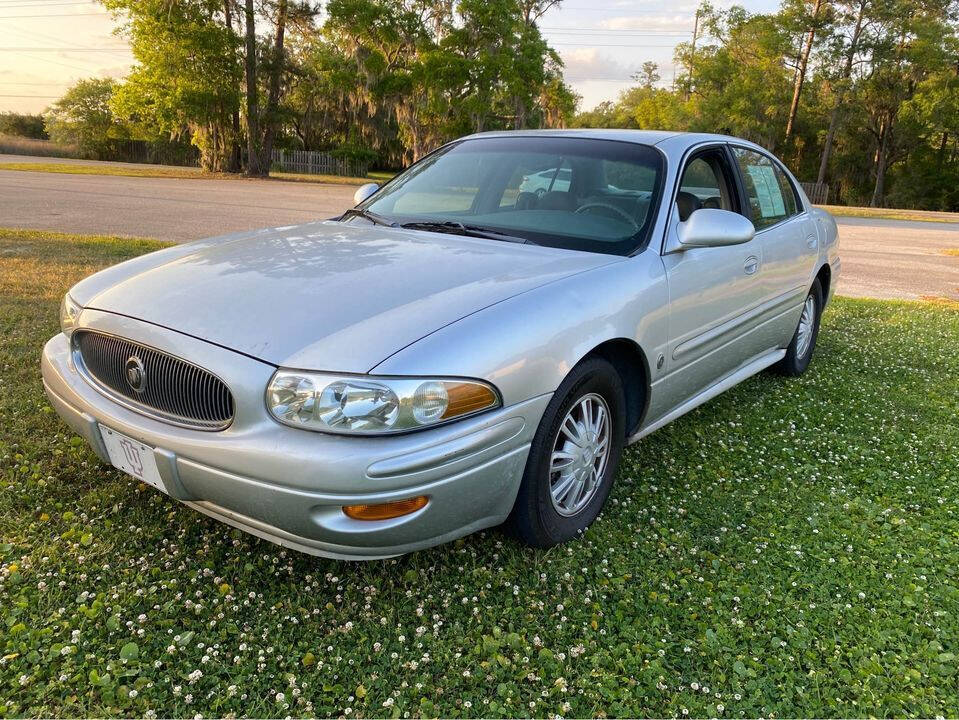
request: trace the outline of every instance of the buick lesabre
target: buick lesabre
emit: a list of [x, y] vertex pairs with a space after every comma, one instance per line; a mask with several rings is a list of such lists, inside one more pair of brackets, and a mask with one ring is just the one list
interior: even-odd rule
[[104, 461], [213, 518], [288, 547], [334, 558], [368, 559], [402, 554], [502, 523], [529, 545], [545, 547], [575, 538], [596, 519], [610, 494], [623, 448], [766, 367], [794, 376], [805, 371], [815, 350], [820, 318], [839, 273], [836, 225], [828, 214], [812, 207], [791, 172], [761, 147], [732, 137], [664, 132], [569, 130], [478, 134], [444, 145], [383, 186], [361, 186], [354, 207], [337, 219], [243, 233], [163, 249], [101, 271], [75, 285], [62, 301], [61, 332], [47, 343], [42, 356], [43, 381], [52, 406]]

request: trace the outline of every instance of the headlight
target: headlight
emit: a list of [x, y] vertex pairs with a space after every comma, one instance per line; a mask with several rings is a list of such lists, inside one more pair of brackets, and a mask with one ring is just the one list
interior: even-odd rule
[[67, 294], [61, 302], [59, 314], [61, 330], [68, 338], [71, 335], [79, 315], [82, 308]]
[[499, 395], [491, 385], [473, 380], [334, 375], [299, 371], [278, 370], [267, 388], [266, 398], [268, 409], [277, 420], [288, 425], [305, 429], [342, 434], [380, 434], [400, 432], [434, 426], [500, 406]]

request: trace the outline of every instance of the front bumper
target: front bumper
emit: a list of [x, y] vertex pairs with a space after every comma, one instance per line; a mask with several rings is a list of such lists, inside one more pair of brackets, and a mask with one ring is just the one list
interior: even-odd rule
[[[201, 512], [260, 537], [303, 552], [342, 559], [370, 559], [388, 557], [435, 545], [502, 522], [512, 507], [525, 466], [531, 440], [550, 396], [546, 395], [446, 426], [404, 435], [360, 438], [328, 435], [286, 427], [272, 420], [264, 406], [263, 393], [274, 366], [178, 333], [106, 313], [85, 310], [84, 325], [109, 331], [178, 355], [216, 372], [233, 390], [237, 405], [234, 423], [224, 431], [212, 432], [176, 427], [126, 408], [101, 394], [79, 374], [73, 364], [68, 339], [58, 334], [44, 348], [41, 365], [45, 390], [53, 407], [68, 425], [87, 440], [99, 457], [110, 461], [99, 430], [100, 423], [151, 446], [167, 493]], [[413, 514], [384, 521], [356, 521], [343, 514], [342, 505], [380, 503], [426, 494], [430, 503]]]

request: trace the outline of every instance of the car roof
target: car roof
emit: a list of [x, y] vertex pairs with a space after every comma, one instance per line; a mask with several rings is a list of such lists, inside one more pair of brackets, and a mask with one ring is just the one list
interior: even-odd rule
[[501, 131], [491, 131], [474, 134], [461, 138], [465, 140], [484, 137], [538, 136], [582, 138], [619, 141], [639, 144], [668, 146], [670, 151], [682, 150], [696, 144], [713, 141], [730, 142], [760, 148], [754, 144], [743, 139], [721, 134], [709, 133], [692, 133], [673, 131], [649, 130], [581, 128], [582, 129], [548, 129]]

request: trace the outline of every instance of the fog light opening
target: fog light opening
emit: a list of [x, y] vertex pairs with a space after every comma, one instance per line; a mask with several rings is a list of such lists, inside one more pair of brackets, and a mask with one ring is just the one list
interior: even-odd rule
[[417, 496], [407, 499], [378, 504], [369, 504], [347, 505], [342, 507], [343, 512], [349, 517], [356, 520], [373, 521], [390, 519], [407, 515], [424, 508], [430, 499], [426, 496]]

